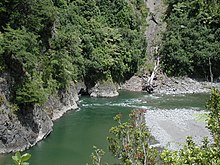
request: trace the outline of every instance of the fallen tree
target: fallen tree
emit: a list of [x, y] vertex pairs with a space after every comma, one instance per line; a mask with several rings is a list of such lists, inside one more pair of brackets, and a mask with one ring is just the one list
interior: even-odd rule
[[146, 78], [144, 78], [143, 85], [143, 90], [149, 92], [147, 93], [152, 93], [154, 89], [155, 86], [156, 88], [156, 86], [153, 81], [155, 78], [156, 80], [156, 75], [159, 69], [160, 62], [160, 58], [158, 56], [157, 59], [156, 59], [154, 67], [152, 72], [150, 76]]

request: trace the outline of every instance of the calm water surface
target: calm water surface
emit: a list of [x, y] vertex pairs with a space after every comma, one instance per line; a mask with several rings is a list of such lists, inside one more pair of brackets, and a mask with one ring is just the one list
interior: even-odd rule
[[[77, 112], [71, 111], [67, 112], [62, 118], [55, 121], [53, 131], [49, 136], [49, 137], [39, 143], [34, 147], [27, 151], [33, 155], [30, 162], [31, 165], [85, 165], [86, 163], [91, 161], [90, 156], [93, 150], [93, 144], [107, 152], [107, 146], [108, 144], [106, 138], [109, 135], [108, 131], [112, 126], [116, 124], [113, 120], [113, 118], [116, 114], [121, 113], [126, 116], [134, 109], [138, 108], [151, 109], [192, 109], [205, 109], [205, 105], [209, 95], [207, 94], [174, 95], [169, 96], [165, 95], [149, 95], [145, 93], [137, 92], [121, 92], [119, 97], [111, 98], [96, 98], [82, 97], [80, 103], [80, 108]], [[0, 155], [0, 165], [12, 164], [10, 158], [11, 155]], [[107, 162], [114, 162], [108, 152], [104, 158]]]

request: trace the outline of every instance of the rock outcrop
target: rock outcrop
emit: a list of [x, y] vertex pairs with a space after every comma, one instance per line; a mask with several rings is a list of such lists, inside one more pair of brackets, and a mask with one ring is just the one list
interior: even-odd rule
[[118, 93], [116, 84], [111, 81], [104, 81], [96, 83], [96, 85], [90, 89], [89, 88], [89, 93], [91, 97], [114, 97], [119, 95], [119, 93]]
[[154, 91], [155, 93], [168, 94], [175, 94], [194, 93], [206, 93], [210, 92], [211, 88], [213, 84], [209, 82], [202, 81], [202, 82], [197, 81], [197, 80], [186, 77], [178, 77], [180, 78], [168, 77], [162, 76], [162, 77], [155, 81], [155, 86]]
[[60, 91], [52, 95], [45, 104], [41, 106], [37, 106], [29, 107], [25, 109], [17, 111], [16, 107], [7, 101], [10, 96], [10, 87], [13, 83], [9, 75], [5, 74], [0, 76], [0, 153], [5, 153], [24, 150], [34, 145], [39, 141], [43, 139], [49, 135], [52, 130], [53, 124], [53, 120], [54, 120], [62, 116], [66, 111], [78, 108], [77, 107], [77, 101], [79, 100], [77, 92], [74, 85], [73, 85], [68, 89], [64, 91]]
[[49, 98], [48, 102], [46, 102], [44, 106], [43, 106], [45, 110], [46, 110], [48, 115], [50, 116], [52, 120], [55, 120], [59, 118], [66, 112], [69, 110], [77, 109], [78, 107], [77, 103], [79, 100], [79, 99], [78, 95], [77, 90], [74, 84], [73, 84], [66, 90], [60, 91], [57, 93], [53, 95]]
[[143, 78], [136, 76], [132, 76], [131, 78], [124, 83], [121, 87], [122, 89], [132, 91], [142, 91], [143, 87], [143, 82], [144, 84]]
[[[215, 86], [216, 88], [220, 88], [220, 84], [218, 83], [212, 83], [204, 81], [198, 81], [191, 78], [185, 77], [181, 77], [177, 78], [173, 77], [168, 77], [161, 74], [162, 75], [157, 75], [152, 85], [154, 87], [152, 93], [165, 94], [175, 94], [194, 93], [206, 93], [210, 92], [212, 86]], [[133, 91], [144, 91], [145, 87], [145, 81], [146, 83], [148, 79], [144, 77], [133, 76], [121, 86], [121, 88], [126, 90]]]
[[52, 121], [46, 113], [45, 111], [38, 107], [33, 108], [35, 109], [30, 109], [29, 111], [25, 112], [24, 116], [18, 115], [12, 112], [7, 113], [3, 110], [1, 110], [0, 117], [0, 153], [5, 153], [24, 150], [34, 145], [39, 141], [48, 135], [52, 130], [53, 123]]
[[149, 10], [149, 13], [147, 18], [148, 22], [148, 26], [146, 32], [147, 50], [147, 54], [152, 58], [157, 55], [160, 44], [161, 44], [162, 34], [165, 30], [166, 28], [166, 24], [162, 20], [163, 11], [164, 12], [166, 11], [166, 7], [163, 2], [162, 0], [147, 0], [146, 3], [147, 6]]

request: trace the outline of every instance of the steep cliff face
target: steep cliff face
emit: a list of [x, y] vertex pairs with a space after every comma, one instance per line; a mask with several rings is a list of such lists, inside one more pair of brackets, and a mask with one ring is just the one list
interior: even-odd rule
[[52, 121], [46, 113], [46, 112], [41, 109], [42, 108], [37, 107], [33, 109], [31, 109], [23, 115], [16, 115], [12, 112], [7, 113], [3, 109], [0, 115], [0, 153], [5, 153], [19, 150], [23, 150], [30, 147], [34, 145], [40, 140], [47, 136], [52, 130], [53, 125]]
[[24, 150], [34, 145], [39, 141], [48, 136], [52, 130], [53, 124], [53, 120], [54, 120], [62, 116], [67, 110], [77, 109], [77, 105], [78, 97], [77, 92], [73, 84], [69, 89], [64, 91], [60, 91], [51, 96], [47, 102], [44, 105], [40, 106], [35, 105], [34, 107], [30, 107], [24, 110], [16, 111], [16, 106], [12, 105], [8, 101], [10, 97], [10, 88], [13, 84], [13, 81], [9, 75], [5, 74], [0, 76], [0, 153], [6, 153], [15, 151], [20, 150]]
[[147, 18], [148, 22], [148, 26], [146, 31], [147, 49], [147, 54], [152, 58], [154, 58], [155, 55], [156, 57], [161, 43], [162, 36], [161, 34], [165, 31], [166, 27], [166, 26], [165, 22], [162, 21], [162, 17], [165, 11], [166, 11], [166, 7], [163, 0], [147, 0], [146, 3], [147, 6], [149, 10], [149, 13]]
[[66, 112], [69, 110], [74, 110], [78, 108], [77, 101], [78, 103], [79, 99], [76, 87], [73, 83], [67, 90], [60, 91], [50, 97], [47, 103], [43, 106], [45, 110], [52, 120], [55, 120], [59, 118]]

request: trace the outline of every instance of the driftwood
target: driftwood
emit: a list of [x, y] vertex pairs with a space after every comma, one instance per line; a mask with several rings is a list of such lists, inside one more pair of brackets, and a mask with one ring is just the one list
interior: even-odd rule
[[148, 93], [152, 93], [155, 86], [153, 83], [154, 78], [155, 80], [156, 74], [159, 68], [159, 63], [160, 61], [159, 56], [155, 62], [155, 65], [153, 70], [151, 74], [147, 79], [148, 80], [144, 79], [143, 91], [144, 90], [148, 92]]

